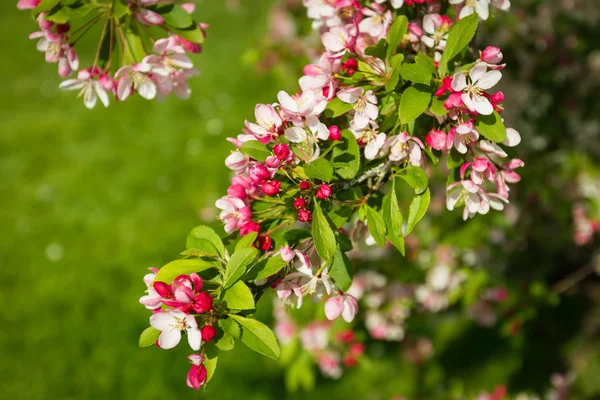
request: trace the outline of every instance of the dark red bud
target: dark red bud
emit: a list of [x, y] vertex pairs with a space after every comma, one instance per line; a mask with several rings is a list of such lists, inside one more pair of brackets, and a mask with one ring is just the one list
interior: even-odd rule
[[338, 141], [341, 140], [342, 134], [341, 136], [341, 132], [338, 126], [332, 126], [328, 128], [329, 132], [329, 139], [334, 141]]
[[309, 181], [303, 181], [299, 183], [299, 188], [304, 191], [310, 189], [311, 185]]
[[321, 199], [326, 199], [330, 197], [332, 192], [331, 188], [330, 186], [326, 184], [322, 184], [317, 191], [316, 196]]
[[302, 222], [308, 222], [312, 221], [312, 216], [311, 212], [305, 209], [300, 209], [299, 212], [298, 220]]
[[201, 314], [212, 310], [213, 306], [213, 300], [211, 296], [206, 292], [201, 292], [196, 295], [193, 300], [193, 308], [196, 313]]
[[210, 325], [207, 325], [201, 328], [202, 341], [207, 343], [212, 341], [212, 339], [216, 336], [217, 332], [217, 330], [214, 326]]
[[306, 202], [303, 198], [297, 198], [294, 202], [294, 206], [296, 209], [300, 209], [306, 207], [307, 203]]

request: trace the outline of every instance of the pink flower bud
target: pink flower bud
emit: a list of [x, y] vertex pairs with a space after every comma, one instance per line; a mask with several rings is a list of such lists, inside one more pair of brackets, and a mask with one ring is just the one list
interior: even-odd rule
[[111, 92], [115, 89], [115, 84], [113, 78], [106, 74], [101, 74], [98, 79], [99, 82], [106, 91]]
[[273, 243], [271, 237], [267, 235], [264, 235], [258, 238], [258, 245], [260, 250], [267, 251], [271, 249]]
[[34, 9], [41, 3], [41, 0], [19, 0], [17, 7], [19, 10]]
[[426, 139], [426, 143], [434, 149], [439, 150], [444, 150], [446, 147], [447, 134], [440, 130], [432, 130], [427, 134]]
[[352, 76], [356, 71], [358, 67], [358, 63], [356, 59], [352, 58], [350, 58], [341, 66], [342, 71], [346, 72], [349, 76]]
[[196, 313], [201, 314], [212, 310], [213, 306], [213, 300], [211, 296], [206, 292], [201, 292], [196, 295], [193, 300], [193, 308]]
[[169, 285], [164, 282], [156, 281], [158, 282], [154, 282], [153, 287], [154, 289], [161, 297], [166, 298], [170, 298], [173, 296], [173, 292], [170, 285]]
[[300, 209], [305, 208], [307, 204], [305, 200], [302, 198], [298, 198], [293, 202], [294, 206], [296, 209]]
[[333, 141], [337, 141], [341, 140], [342, 137], [341, 132], [339, 127], [334, 125], [328, 128], [329, 132], [329, 139]]
[[265, 163], [268, 168], [278, 168], [281, 164], [281, 160], [275, 156], [268, 156]]
[[269, 196], [275, 196], [279, 191], [280, 190], [281, 182], [274, 180], [269, 180], [262, 183], [261, 187], [264, 193]]
[[280, 254], [282, 258], [285, 262], [289, 262], [293, 260], [295, 258], [295, 254], [293, 250], [288, 246], [284, 246], [280, 248]]
[[240, 227], [240, 236], [245, 236], [250, 233], [255, 232], [260, 232], [260, 226], [257, 222], [253, 221], [249, 221]]
[[505, 100], [505, 97], [502, 91], [498, 91], [492, 95], [490, 99], [492, 103], [500, 103]]
[[47, 12], [42, 12], [38, 17], [38, 24], [41, 30], [48, 30], [52, 28], [54, 25], [54, 23], [45, 19], [45, 17], [47, 14]]
[[311, 185], [309, 181], [302, 181], [301, 183], [300, 181], [299, 188], [304, 191], [305, 191], [310, 189]]
[[270, 174], [268, 170], [265, 166], [260, 164], [255, 164], [257, 165], [252, 166], [249, 171], [248, 173], [251, 180], [255, 183], [259, 184], [265, 181], [270, 178]]
[[501, 52], [500, 48], [492, 46], [487, 46], [483, 51], [481, 55], [481, 60], [488, 63], [493, 64], [498, 64], [502, 61], [503, 57], [503, 55]]
[[192, 14], [195, 10], [196, 6], [194, 3], [189, 2], [181, 4], [181, 6], [188, 14]]
[[322, 184], [319, 188], [316, 193], [316, 196], [320, 199], [326, 199], [330, 197], [332, 192], [332, 191], [330, 186], [326, 184]]
[[353, 342], [356, 338], [356, 334], [351, 330], [345, 330], [347, 331], [342, 331], [337, 334], [336, 336], [336, 340], [337, 340], [344, 343], [348, 343]]
[[227, 190], [228, 195], [231, 197], [242, 199], [242, 200], [246, 198], [247, 195], [246, 190], [242, 185], [236, 184], [232, 184]]
[[274, 146], [273, 151], [276, 157], [280, 160], [287, 160], [291, 153], [291, 151], [289, 145], [285, 144], [278, 144]]
[[205, 384], [207, 377], [207, 371], [204, 365], [196, 365], [194, 364], [189, 371], [186, 380], [187, 386], [193, 389], [199, 390], [201, 386]]
[[199, 293], [202, 288], [203, 284], [202, 278], [197, 274], [196, 273], [192, 273], [191, 275], [190, 273], [190, 278], [193, 283], [195, 293]]
[[217, 332], [217, 330], [214, 326], [210, 325], [205, 325], [201, 330], [202, 341], [207, 343], [212, 341], [212, 339], [216, 336]]
[[305, 209], [300, 209], [299, 212], [298, 220], [301, 222], [308, 222], [312, 221], [312, 216], [311, 212]]
[[334, 320], [338, 318], [342, 313], [344, 309], [343, 298], [340, 296], [336, 296], [328, 299], [325, 304], [324, 309], [326, 317], [330, 320]]
[[226, 158], [225, 163], [227, 167], [239, 173], [244, 171], [248, 165], [249, 161], [248, 157], [240, 151], [235, 151]]

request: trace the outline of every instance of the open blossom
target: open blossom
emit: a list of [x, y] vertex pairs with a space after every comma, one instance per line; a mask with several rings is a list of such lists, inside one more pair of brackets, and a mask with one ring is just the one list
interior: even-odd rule
[[206, 367], [202, 364], [205, 358], [199, 354], [193, 354], [187, 357], [192, 362], [192, 366], [188, 372], [186, 380], [187, 386], [193, 389], [199, 390], [201, 386], [206, 383], [207, 376], [207, 372]]
[[499, 195], [504, 198], [508, 198], [508, 193], [510, 190], [507, 183], [518, 183], [521, 179], [520, 175], [513, 170], [524, 166], [524, 162], [519, 159], [512, 159], [505, 165], [499, 171], [496, 178], [496, 189]]
[[175, 36], [170, 37], [157, 40], [154, 45], [152, 50], [159, 55], [151, 55], [146, 58], [145, 62], [153, 66], [152, 70], [158, 90], [159, 100], [161, 100], [170, 93], [174, 93], [178, 97], [182, 99], [187, 99], [192, 93], [186, 81], [190, 78], [199, 75], [199, 71], [193, 67], [192, 61], [185, 53], [184, 48], [179, 45]]
[[426, 14], [423, 19], [423, 29], [424, 33], [421, 37], [422, 43], [429, 48], [442, 51], [445, 49], [447, 37], [452, 23], [448, 17], [437, 14]]
[[337, 295], [328, 299], [325, 304], [325, 314], [328, 320], [335, 320], [341, 315], [345, 321], [349, 323], [352, 322], [355, 316], [358, 311], [358, 303], [355, 297], [351, 295], [341, 293]]
[[318, 158], [320, 154], [320, 149], [317, 143], [319, 140], [323, 141], [329, 138], [330, 133], [327, 127], [314, 115], [310, 115], [306, 117], [305, 123], [305, 127], [293, 126], [286, 129], [285, 136], [290, 142], [308, 146], [310, 156], [308, 161], [312, 161]]
[[328, 57], [326, 54], [322, 55], [317, 64], [311, 64], [304, 67], [304, 76], [300, 78], [299, 82], [300, 88], [304, 91], [318, 89], [328, 92], [326, 96], [328, 100], [334, 96], [337, 83], [333, 75], [337, 73], [340, 67], [340, 59]]
[[150, 325], [156, 329], [161, 331], [158, 341], [159, 346], [164, 349], [170, 349], [175, 347], [181, 341], [181, 332], [186, 332], [188, 336], [188, 342], [191, 348], [197, 352], [200, 348], [202, 339], [200, 330], [198, 328], [197, 322], [194, 316], [186, 314], [178, 310], [170, 310], [165, 312], [160, 312], [153, 314], [150, 318]]
[[262, 143], [269, 143], [275, 135], [277, 136], [283, 122], [279, 115], [272, 105], [258, 104], [255, 108], [255, 117], [257, 122], [253, 123], [246, 120], [245, 123], [246, 128]]
[[297, 298], [297, 308], [300, 308], [303, 302], [302, 298], [307, 295], [313, 295], [316, 299], [320, 299], [323, 295], [331, 293], [332, 288], [332, 284], [329, 278], [327, 268], [321, 269], [319, 275], [315, 272], [307, 255], [302, 252], [295, 250], [296, 258], [295, 265], [296, 271], [285, 276], [276, 289], [280, 298], [285, 299], [294, 294]]
[[490, 207], [488, 195], [477, 185], [467, 179], [462, 181], [453, 183], [447, 187], [447, 196], [446, 201], [447, 209], [451, 211], [453, 210], [459, 201], [463, 201], [465, 206], [463, 213], [463, 219], [466, 220], [471, 216], [477, 213], [484, 214], [488, 212]]
[[356, 88], [352, 87], [340, 91], [336, 94], [338, 98], [345, 103], [353, 104], [354, 112], [353, 124], [356, 129], [364, 129], [372, 120], [376, 120], [379, 115], [379, 111], [377, 105], [377, 99], [372, 90], [368, 90], [365, 94], [363, 87]]
[[424, 149], [424, 145], [421, 140], [414, 136], [410, 136], [405, 132], [401, 132], [401, 133], [388, 139], [386, 145], [386, 152], [389, 152], [389, 160], [394, 162], [409, 161], [411, 165], [418, 166], [422, 166], [424, 162], [424, 159], [422, 151]]
[[154, 310], [160, 308], [161, 304], [162, 304], [161, 297], [156, 291], [152, 285], [158, 271], [157, 269], [153, 268], [149, 268], [152, 272], [144, 276], [143, 280], [147, 287], [147, 295], [142, 296], [139, 301], [142, 304], [149, 310]]
[[120, 100], [124, 101], [135, 92], [139, 93], [144, 99], [149, 100], [154, 99], [157, 94], [157, 87], [151, 76], [153, 66], [147, 62], [147, 57], [140, 63], [134, 64], [130, 66], [124, 66], [116, 72], [115, 77], [118, 80], [117, 95]]
[[[67, 43], [65, 35], [58, 33], [56, 33], [46, 29], [42, 29], [42, 31], [32, 33], [29, 37], [31, 39], [40, 39], [35, 47], [41, 52], [44, 52], [46, 62], [51, 63], [58, 63], [58, 72], [61, 77], [66, 77], [79, 68], [79, 60], [75, 51], [71, 45]], [[40, 19], [40, 26], [42, 23], [43, 19]]]
[[215, 205], [222, 210], [219, 217], [225, 225], [225, 230], [228, 234], [233, 232], [242, 226], [247, 222], [250, 221], [252, 216], [250, 207], [245, 204], [241, 199], [227, 196], [218, 199]]
[[283, 110], [288, 117], [295, 120], [299, 117], [313, 116], [321, 114], [327, 105], [327, 101], [320, 90], [308, 90], [297, 95], [291, 96], [284, 91], [280, 91], [277, 97]]
[[461, 5], [461, 8], [459, 14], [459, 19], [461, 19], [476, 12], [482, 20], [487, 20], [489, 16], [489, 6], [490, 0], [450, 0], [450, 4]]
[[494, 109], [490, 101], [483, 95], [484, 91], [491, 88], [496, 85], [502, 76], [501, 72], [495, 70], [487, 71], [487, 63], [481, 62], [475, 65], [469, 73], [469, 81], [464, 73], [456, 73], [453, 78], [452, 85], [452, 89], [457, 92], [462, 92], [461, 99], [470, 111], [475, 111], [483, 115], [489, 115], [493, 113]]
[[159, 2], [155, 0], [134, 0], [135, 5], [137, 6], [133, 12], [133, 17], [140, 23], [144, 25], [160, 25], [164, 24], [165, 20], [161, 15], [145, 7], [146, 6], [150, 6]]
[[471, 181], [477, 185], [482, 185], [484, 178], [491, 182], [494, 182], [496, 177], [496, 171], [493, 164], [488, 160], [490, 159], [479, 157], [481, 158], [477, 158], [472, 162], [468, 162], [463, 164], [460, 169], [461, 179], [464, 179], [467, 169], [471, 167], [471, 173], [470, 177]]
[[324, 46], [331, 53], [330, 57], [336, 58], [340, 58], [348, 51], [353, 51], [356, 43], [356, 35], [354, 27], [347, 28], [340, 26], [334, 26], [329, 31], [324, 33], [321, 38]]
[[59, 86], [60, 89], [67, 90], [80, 90], [79, 96], [83, 97], [85, 106], [89, 109], [95, 108], [98, 98], [106, 108], [109, 104], [109, 98], [107, 93], [101, 82], [95, 78], [99, 75], [94, 76], [89, 69], [79, 71], [77, 79], [73, 79], [62, 82]]
[[225, 163], [227, 167], [239, 174], [243, 173], [247, 168], [249, 164], [249, 160], [248, 156], [243, 153], [239, 151], [232, 152], [226, 159]]
[[374, 121], [370, 121], [370, 123], [364, 128], [357, 129], [354, 123], [351, 123], [350, 130], [353, 133], [359, 144], [365, 145], [365, 158], [371, 160], [383, 156], [383, 150], [386, 143], [387, 135], [384, 133], [380, 133], [378, 124]]
[[363, 8], [362, 13], [364, 17], [359, 24], [359, 31], [362, 33], [366, 33], [373, 37], [373, 39], [378, 40], [386, 35], [392, 20], [392, 14], [390, 10], [386, 11], [380, 6], [376, 4], [373, 4], [373, 9], [367, 8]]
[[447, 148], [450, 149], [453, 145], [459, 153], [466, 154], [468, 149], [468, 147], [471, 143], [475, 143], [479, 138], [479, 133], [474, 127], [473, 121], [467, 121], [450, 130], [447, 137]]

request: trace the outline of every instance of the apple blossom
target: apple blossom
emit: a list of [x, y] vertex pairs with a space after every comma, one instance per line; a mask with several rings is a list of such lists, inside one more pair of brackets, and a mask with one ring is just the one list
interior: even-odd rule
[[424, 162], [424, 159], [422, 151], [425, 147], [421, 140], [414, 136], [410, 136], [405, 132], [401, 132], [400, 134], [390, 137], [385, 144], [385, 152], [390, 154], [388, 155], [389, 160], [395, 162], [408, 162], [414, 166], [422, 166]]
[[428, 14], [423, 17], [423, 29], [424, 33], [421, 37], [421, 41], [426, 46], [432, 49], [443, 51], [446, 45], [446, 42], [452, 21], [448, 17], [437, 14]]
[[199, 390], [201, 386], [205, 384], [207, 379], [207, 372], [206, 367], [202, 364], [205, 359], [203, 355], [197, 354], [193, 354], [188, 357], [193, 364], [188, 373], [186, 380], [188, 387], [193, 388], [191, 389]]
[[453, 210], [459, 201], [463, 201], [465, 206], [463, 214], [463, 219], [466, 220], [475, 213], [486, 214], [490, 208], [488, 196], [479, 186], [468, 180], [465, 180], [453, 183], [447, 187], [447, 196], [446, 201], [447, 209], [451, 211]]
[[87, 69], [85, 70], [81, 70], [78, 74], [77, 79], [73, 79], [65, 81], [60, 84], [59, 88], [63, 90], [80, 90], [79, 96], [83, 97], [85, 106], [89, 109], [94, 108], [99, 98], [101, 102], [107, 108], [109, 104], [109, 98], [107, 92], [99, 81], [92, 75], [91, 70]]
[[335, 58], [341, 58], [346, 52], [353, 51], [356, 41], [355, 27], [349, 27], [335, 26], [323, 34], [321, 38], [324, 46], [331, 53], [330, 57]]
[[243, 201], [238, 198], [226, 196], [220, 199], [215, 203], [216, 207], [222, 210], [219, 217], [225, 225], [225, 231], [230, 233], [238, 229], [247, 222], [250, 221], [252, 216], [250, 208]]
[[392, 15], [391, 11], [387, 11], [377, 4], [373, 4], [371, 9], [366, 7], [361, 10], [364, 17], [359, 24], [359, 29], [361, 33], [367, 33], [372, 36], [376, 40], [378, 40], [386, 35], [392, 20]]
[[349, 88], [341, 90], [336, 94], [338, 98], [345, 103], [352, 104], [355, 111], [353, 122], [356, 129], [364, 129], [372, 120], [376, 120], [379, 114], [379, 111], [377, 107], [377, 97], [374, 95], [372, 90], [368, 90], [365, 94], [364, 88], [358, 87], [356, 88]]
[[450, 149], [453, 145], [459, 153], [466, 154], [469, 145], [476, 143], [479, 138], [479, 133], [474, 127], [473, 121], [467, 121], [450, 130], [447, 137], [447, 148]]
[[197, 352], [201, 348], [202, 337], [195, 318], [191, 315], [187, 315], [181, 311], [175, 310], [168, 310], [170, 311], [155, 313], [150, 318], [150, 326], [161, 331], [158, 342], [161, 348], [166, 349], [174, 348], [178, 344], [181, 339], [181, 332], [186, 332], [188, 336], [188, 341], [191, 348]]
[[258, 123], [253, 123], [245, 121], [246, 128], [262, 143], [269, 143], [273, 137], [278, 135], [279, 130], [282, 125], [282, 120], [278, 113], [275, 110], [272, 105], [258, 104], [255, 109], [255, 117]]
[[353, 321], [355, 316], [358, 311], [358, 304], [356, 299], [352, 295], [344, 294], [339, 294], [335, 296], [328, 299], [325, 304], [325, 314], [328, 320], [335, 320], [341, 315], [345, 321], [349, 323]]
[[157, 94], [157, 86], [150, 76], [153, 70], [153, 66], [147, 62], [149, 60], [145, 59], [140, 63], [122, 67], [115, 75], [115, 79], [118, 79], [117, 95], [119, 99], [123, 101], [125, 100], [136, 91], [146, 100], [150, 100], [155, 98]]
[[469, 82], [465, 73], [456, 73], [453, 78], [452, 89], [457, 92], [463, 92], [461, 99], [470, 111], [476, 111], [481, 114], [485, 115], [489, 115], [493, 113], [493, 107], [489, 100], [483, 95], [484, 91], [493, 87], [498, 83], [502, 76], [500, 72], [495, 70], [487, 71], [487, 63], [480, 62], [475, 65], [469, 73]]

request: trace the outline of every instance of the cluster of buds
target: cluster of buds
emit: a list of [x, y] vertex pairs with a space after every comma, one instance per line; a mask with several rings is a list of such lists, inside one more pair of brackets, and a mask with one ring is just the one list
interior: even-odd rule
[[[32, 10], [41, 31], [31, 33], [30, 39], [38, 39], [37, 49], [45, 54], [46, 62], [58, 64], [58, 73], [63, 79], [77, 72], [76, 78], [64, 81], [59, 88], [66, 90], [78, 90], [86, 107], [91, 109], [99, 102], [108, 107], [111, 97], [119, 101], [124, 101], [135, 93], [148, 100], [155, 99], [161, 100], [171, 93], [180, 98], [187, 99], [191, 93], [187, 80], [199, 74], [187, 53], [201, 53], [207, 25], [197, 23], [190, 17], [195, 8], [193, 3], [177, 4], [173, 1], [145, 0], [127, 1], [121, 0], [101, 2], [85, 1], [74, 4], [63, 4], [57, 1], [45, 2], [38, 0], [20, 0], [16, 7], [23, 10]], [[75, 47], [91, 28], [100, 23], [104, 23], [95, 57], [89, 67], [79, 70], [80, 62]], [[169, 33], [167, 38], [157, 38], [152, 36], [149, 26], [159, 26]]]
[[177, 276], [171, 284], [155, 280], [158, 270], [152, 267], [151, 272], [144, 277], [144, 282], [147, 287], [146, 295], [140, 298], [140, 303], [153, 312], [150, 318], [150, 324], [159, 334], [156, 345], [163, 349], [172, 349], [181, 341], [182, 333], [186, 333], [189, 345], [193, 351], [200, 351], [200, 354], [193, 354], [189, 356], [192, 366], [187, 377], [188, 386], [197, 390], [206, 382], [207, 371], [203, 363], [204, 359], [202, 345], [211, 342], [217, 333], [217, 329], [213, 326], [215, 319], [212, 314], [213, 306], [213, 297], [206, 291], [202, 291], [203, 283], [202, 278], [195, 273]]

